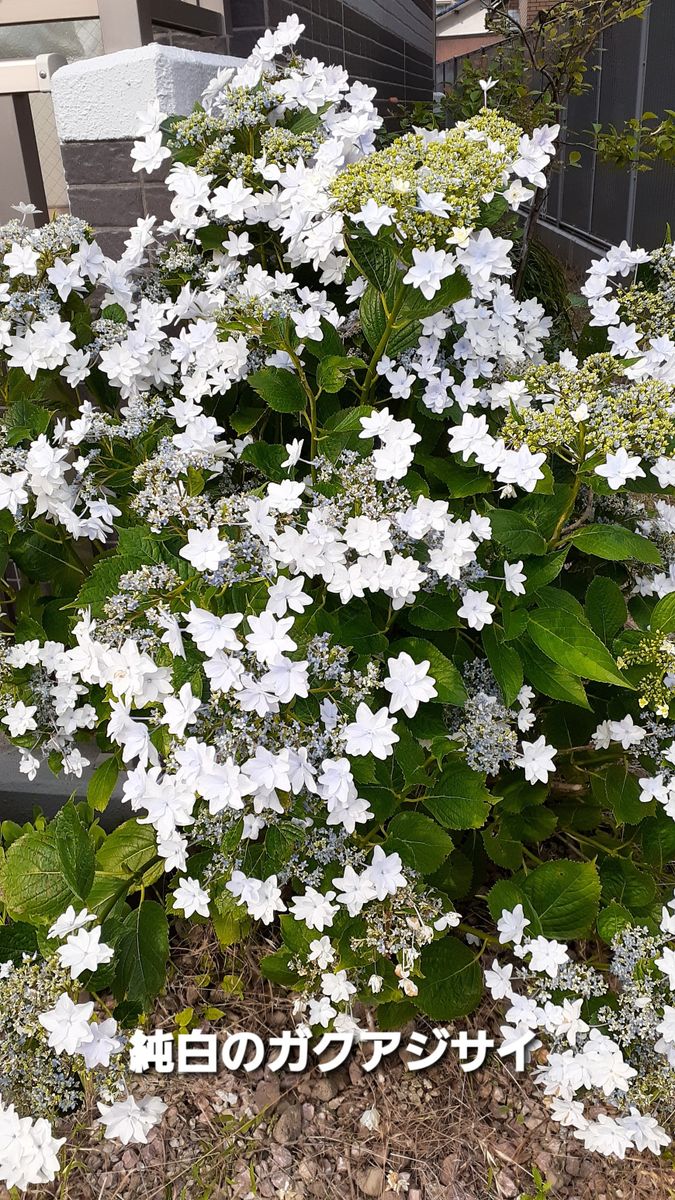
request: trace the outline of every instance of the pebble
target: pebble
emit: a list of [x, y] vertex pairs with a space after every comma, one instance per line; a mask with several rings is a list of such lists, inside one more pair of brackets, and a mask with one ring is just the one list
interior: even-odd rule
[[495, 1176], [495, 1183], [499, 1197], [503, 1197], [507, 1200], [518, 1195], [519, 1189], [518, 1185], [512, 1174], [505, 1170], [499, 1170]]
[[356, 1174], [356, 1183], [363, 1195], [373, 1197], [381, 1197], [383, 1186], [385, 1179], [384, 1171], [378, 1167], [371, 1167], [361, 1171]]
[[302, 1130], [302, 1107], [294, 1103], [284, 1110], [278, 1118], [272, 1130], [272, 1138], [277, 1144], [284, 1145], [297, 1141]]
[[278, 1081], [275, 1079], [266, 1080], [262, 1079], [257, 1085], [255, 1092], [255, 1106], [258, 1113], [263, 1109], [276, 1104], [280, 1098], [280, 1089]]
[[451, 1155], [445, 1157], [441, 1164], [439, 1177], [442, 1184], [448, 1184], [453, 1183], [457, 1175], [457, 1170], [458, 1164], [457, 1159]]
[[331, 1100], [338, 1095], [338, 1084], [336, 1079], [331, 1075], [325, 1075], [315, 1081], [311, 1081], [308, 1091], [316, 1102], [326, 1102]]
[[[488, 1067], [469, 1079], [448, 1061], [420, 1076], [406, 1072], [392, 1054], [386, 1068], [367, 1075], [354, 1060], [331, 1073], [223, 1073], [216, 1078], [155, 1077], [149, 1089], [169, 1105], [162, 1125], [153, 1131], [148, 1145], [124, 1147], [101, 1141], [99, 1132], [78, 1134], [84, 1171], [76, 1167], [68, 1179], [68, 1200], [157, 1200], [177, 1177], [196, 1180], [196, 1192], [214, 1200], [366, 1200], [483, 1200], [489, 1185], [491, 1200], [511, 1200], [533, 1193], [531, 1170], [534, 1163], [553, 1187], [549, 1200], [655, 1200], [667, 1193], [666, 1165], [646, 1158], [616, 1164], [587, 1153], [570, 1133], [548, 1120], [546, 1102], [527, 1075], [513, 1080], [500, 1067]], [[232, 1004], [227, 1023], [262, 1030], [263, 1008], [251, 1007], [253, 1023], [243, 1000]], [[359, 1124], [363, 1111], [375, 1107], [381, 1115], [380, 1133], [369, 1131]], [[282, 995], [275, 993], [276, 1027], [292, 1023]], [[394, 1190], [394, 1171], [410, 1173], [408, 1192]], [[0, 1184], [0, 1200], [9, 1199]]]

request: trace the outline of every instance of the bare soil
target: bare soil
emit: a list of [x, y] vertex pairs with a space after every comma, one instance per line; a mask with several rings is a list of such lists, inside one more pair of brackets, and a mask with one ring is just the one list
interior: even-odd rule
[[[429, 1071], [407, 1072], [401, 1049], [373, 1073], [364, 1072], [357, 1056], [335, 1072], [273, 1073], [268, 1069], [213, 1075], [142, 1075], [131, 1087], [136, 1095], [152, 1093], [169, 1105], [161, 1125], [154, 1129], [146, 1146], [123, 1146], [103, 1139], [93, 1110], [81, 1115], [69, 1138], [69, 1161], [65, 1173], [52, 1185], [30, 1191], [35, 1200], [290, 1200], [362, 1200], [363, 1196], [392, 1200], [498, 1200], [521, 1197], [538, 1200], [675, 1200], [675, 1179], [670, 1158], [635, 1153], [622, 1162], [588, 1154], [571, 1133], [548, 1119], [546, 1101], [528, 1073], [519, 1075], [495, 1057], [473, 1075], [463, 1072], [451, 1051]], [[194, 1026], [224, 1034], [239, 1029], [270, 1036], [293, 1026], [291, 997], [263, 981], [252, 962], [228, 953], [223, 987], [222, 961], [204, 929], [193, 929], [193, 944], [185, 948], [151, 1026], [173, 1029], [178, 1012], [191, 1007]], [[463, 1026], [495, 1030], [498, 1014], [489, 1003]], [[205, 1008], [216, 1005], [225, 1014], [210, 1023], [201, 1018]], [[532, 1174], [536, 1166], [548, 1188], [539, 1191]], [[367, 1109], [374, 1129], [361, 1122]]]

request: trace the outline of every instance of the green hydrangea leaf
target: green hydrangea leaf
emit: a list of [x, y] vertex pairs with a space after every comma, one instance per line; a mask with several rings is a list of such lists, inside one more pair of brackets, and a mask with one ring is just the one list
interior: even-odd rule
[[122, 924], [122, 931], [117, 943], [115, 959], [116, 969], [113, 984], [113, 991], [117, 999], [139, 1004], [147, 1012], [164, 985], [169, 951], [168, 925], [166, 915], [161, 905], [152, 900], [142, 900], [138, 907], [127, 915]]
[[398, 852], [403, 862], [423, 875], [429, 874], [438, 868], [454, 847], [452, 840], [436, 822], [418, 812], [402, 812], [395, 816], [389, 825], [384, 848], [387, 853]]
[[582, 678], [608, 683], [625, 688], [633, 687], [623, 676], [607, 648], [592, 630], [586, 626], [570, 612], [551, 608], [537, 608], [530, 614], [527, 627], [529, 635], [541, 651], [556, 664]]
[[584, 527], [566, 536], [574, 546], [585, 553], [613, 561], [623, 561], [630, 559], [653, 565], [661, 565], [661, 555], [656, 545], [649, 539], [618, 525], [599, 524]]
[[479, 1003], [483, 992], [482, 975], [478, 959], [474, 950], [454, 937], [446, 937], [424, 948], [422, 952], [420, 967], [424, 978], [416, 980], [418, 991], [416, 1003], [420, 1011], [437, 1021], [453, 1020], [466, 1015], [473, 1011]]
[[272, 367], [267, 367], [248, 376], [247, 382], [272, 410], [281, 413], [290, 413], [303, 411], [307, 403], [307, 397], [297, 376], [294, 372], [282, 368]]
[[601, 889], [600, 880], [595, 863], [557, 860], [545, 863], [522, 877], [500, 881], [489, 891], [488, 902], [493, 919], [498, 920], [504, 908], [511, 909], [520, 903], [531, 924], [526, 931], [529, 936], [542, 934], [548, 938], [564, 941], [586, 935], [592, 930], [598, 913]]
[[485, 786], [484, 776], [470, 769], [465, 763], [459, 759], [445, 768], [433, 785], [424, 802], [425, 806], [440, 823], [444, 827], [450, 829], [477, 829], [484, 825], [492, 803], [492, 797]]

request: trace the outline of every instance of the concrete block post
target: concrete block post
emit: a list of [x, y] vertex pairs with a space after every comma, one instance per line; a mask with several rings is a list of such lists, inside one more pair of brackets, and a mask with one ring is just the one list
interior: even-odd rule
[[72, 63], [57, 70], [52, 81], [54, 109], [72, 213], [92, 223], [104, 252], [118, 257], [130, 226], [140, 217], [155, 215], [161, 220], [168, 216], [167, 193], [163, 187], [161, 170], [149, 175], [133, 172], [130, 154], [137, 123], [136, 114], [156, 99], [165, 113], [188, 115], [211, 78], [224, 66], [240, 64], [240, 59], [194, 51], [154, 42], [144, 46]]

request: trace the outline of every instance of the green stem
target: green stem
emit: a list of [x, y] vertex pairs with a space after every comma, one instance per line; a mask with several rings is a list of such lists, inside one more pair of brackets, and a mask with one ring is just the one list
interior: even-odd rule
[[[302, 387], [308, 399], [309, 405], [309, 418], [308, 422], [310, 433], [310, 457], [313, 463], [316, 455], [318, 435], [317, 420], [317, 402], [318, 394], [314, 393], [309, 383], [301, 360], [288, 341], [284, 347], [294, 364]], [[312, 464], [312, 474], [314, 474], [314, 468]]]
[[156, 854], [150, 861], [145, 863], [138, 870], [123, 881], [110, 898], [108, 903], [102, 911], [98, 922], [102, 925], [110, 914], [121, 897], [125, 895], [133, 883], [144, 875], [161, 860], [160, 856]]
[[462, 922], [456, 927], [460, 932], [465, 933], [480, 939], [484, 943], [499, 944], [499, 939], [495, 936]]
[[[365, 376], [361, 391], [361, 404], [368, 404], [376, 372], [376, 368], [386, 349], [388, 341], [394, 327], [396, 319], [403, 305], [407, 289], [401, 288], [392, 306], [391, 311], [388, 315], [384, 331], [374, 351]], [[385, 296], [380, 292], [381, 299], [386, 312]]]
[[610, 847], [595, 839], [581, 834], [570, 831], [566, 831], [567, 837], [573, 841], [593, 848], [608, 856], [616, 857], [620, 857], [620, 850], [624, 847]]
[[558, 545], [565, 526], [574, 509], [581, 485], [581, 478], [577, 475], [575, 478], [570, 497], [554, 529], [551, 537], [547, 544], [547, 551], [550, 551]]

